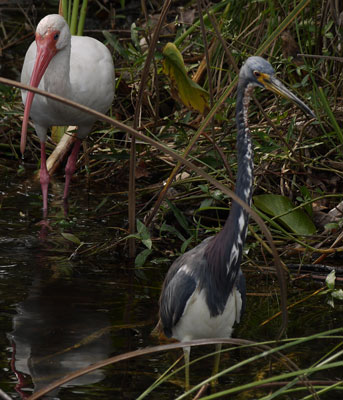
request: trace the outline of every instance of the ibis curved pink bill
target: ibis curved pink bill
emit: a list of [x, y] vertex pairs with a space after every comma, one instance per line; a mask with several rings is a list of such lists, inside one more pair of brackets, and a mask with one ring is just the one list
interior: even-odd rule
[[[112, 56], [106, 46], [94, 38], [83, 36], [72, 36], [67, 23], [62, 16], [54, 13], [43, 18], [39, 23], [36, 30], [35, 40], [30, 46], [26, 54], [21, 75], [22, 82], [62, 96], [104, 113], [110, 108], [114, 95], [114, 68]], [[76, 140], [65, 169], [66, 177], [64, 193], [64, 201], [68, 196], [70, 180], [75, 170], [75, 166], [82, 139], [88, 135], [96, 119], [95, 117], [66, 105], [39, 95], [22, 90], [22, 99], [25, 106], [21, 137], [21, 153], [25, 152], [28, 120], [30, 116], [41, 143], [41, 159], [40, 180], [43, 198], [43, 209], [46, 213], [48, 206], [48, 187], [50, 178], [46, 165], [45, 145], [48, 128], [52, 126], [61, 126], [74, 125], [78, 127]]]

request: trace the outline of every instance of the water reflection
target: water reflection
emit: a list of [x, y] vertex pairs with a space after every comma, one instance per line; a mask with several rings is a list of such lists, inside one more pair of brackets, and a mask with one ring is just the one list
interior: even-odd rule
[[[85, 190], [78, 196], [72, 197], [71, 216], [65, 221], [59, 185], [52, 182], [49, 215], [50, 226], [37, 224], [41, 219], [41, 205], [39, 184], [29, 189], [21, 184], [22, 177], [12, 175], [12, 183], [0, 178], [0, 190], [5, 194], [0, 215], [0, 326], [0, 348], [4, 349], [10, 344], [13, 353], [0, 353], [0, 379], [4, 389], [15, 398], [13, 379], [18, 393], [24, 398], [64, 375], [110, 356], [151, 344], [150, 332], [156, 317], [159, 286], [163, 272], [152, 272], [153, 279], [136, 276], [134, 271], [120, 266], [119, 259], [121, 255], [115, 251], [92, 259], [81, 259], [70, 262], [61, 262], [62, 257], [68, 259], [78, 245], [62, 236], [67, 231], [89, 244], [100, 243], [114, 236], [113, 228], [122, 224], [122, 215], [98, 215], [94, 212], [103, 200], [105, 190], [97, 190], [91, 195]], [[114, 366], [112, 373], [99, 371], [88, 374], [68, 384], [69, 390], [63, 389], [63, 398], [74, 398], [73, 388], [87, 395], [89, 391], [111, 387], [120, 394], [123, 387], [127, 387], [135, 367], [134, 362]], [[143, 391], [146, 387], [146, 375], [139, 388], [135, 383], [133, 389]], [[56, 390], [49, 398], [61, 395]], [[88, 386], [101, 380], [101, 385]], [[154, 279], [159, 283], [152, 287]]]
[[[74, 261], [72, 267], [60, 262], [61, 253], [67, 258], [74, 252], [76, 245], [62, 237], [61, 232], [71, 232], [85, 242], [102, 243], [106, 238], [115, 236], [113, 228], [121, 225], [123, 217], [119, 215], [120, 222], [113, 221], [107, 216], [99, 216], [94, 212], [105, 196], [104, 191], [96, 190], [91, 196], [83, 195], [75, 198], [72, 215], [76, 216], [71, 225], [66, 228], [57, 223], [64, 216], [58, 193], [50, 200], [51, 207], [49, 217], [52, 223], [45, 240], [41, 240], [41, 227], [36, 225], [41, 219], [40, 187], [24, 195], [19, 182], [16, 190], [10, 190], [0, 178], [0, 193], [10, 193], [3, 202], [0, 217], [0, 350], [0, 379], [2, 388], [16, 398], [13, 389], [13, 373], [16, 373], [16, 389], [22, 398], [70, 372], [110, 356], [159, 343], [150, 337], [150, 332], [156, 321], [158, 298], [162, 281], [168, 264], [159, 263], [143, 270], [134, 270], [118, 265], [119, 251], [92, 258], [83, 258]], [[61, 397], [65, 400], [77, 398], [120, 398], [135, 399], [143, 392], [181, 355], [181, 351], [163, 353], [115, 364], [104, 371], [95, 371], [68, 384], [69, 389], [57, 390], [45, 398]], [[261, 328], [260, 324], [279, 310], [274, 284], [255, 270], [245, 269], [250, 293], [245, 317], [235, 331], [235, 336], [260, 341], [275, 338], [279, 328], [279, 321], [275, 320]], [[290, 337], [304, 336], [342, 325], [339, 303], [333, 311], [325, 302], [325, 298], [313, 297], [291, 310], [288, 333]], [[270, 366], [269, 361], [261, 359], [258, 363], [220, 378], [221, 388], [230, 387], [259, 379]], [[317, 342], [295, 349], [294, 356], [300, 367], [307, 367], [318, 362], [324, 354], [329, 354], [337, 343], [327, 342], [327, 348]], [[184, 376], [182, 371], [149, 395], [149, 399], [171, 399], [183, 392]], [[289, 305], [306, 297], [318, 289], [305, 282], [298, 281], [289, 287]], [[210, 358], [192, 366], [191, 376], [192, 382], [197, 383], [208, 377], [213, 362]], [[222, 357], [222, 367], [234, 365], [252, 355], [250, 350], [236, 352], [237, 359], [231, 355]], [[335, 380], [340, 372], [333, 369], [318, 378]], [[193, 350], [204, 356], [208, 348]], [[330, 399], [342, 399], [339, 393], [330, 395]], [[14, 353], [5, 352], [9, 342]]]
[[[16, 389], [23, 398], [28, 397], [25, 387], [25, 375], [30, 375], [36, 391], [62, 376], [100, 360], [108, 357], [112, 349], [109, 332], [110, 325], [107, 310], [98, 309], [98, 288], [93, 286], [85, 279], [61, 279], [45, 281], [43, 273], [36, 271], [34, 278], [26, 299], [17, 305], [17, 314], [13, 319], [13, 330], [9, 336], [13, 349], [12, 370], [17, 375], [18, 382]], [[68, 384], [73, 386], [90, 384], [101, 381], [104, 376], [100, 369], [79, 378]], [[49, 394], [49, 397], [55, 397], [59, 389]]]

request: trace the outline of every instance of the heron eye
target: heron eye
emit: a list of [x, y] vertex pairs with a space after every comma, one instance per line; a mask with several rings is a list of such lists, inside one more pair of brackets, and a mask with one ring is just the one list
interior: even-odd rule
[[257, 71], [255, 71], [253, 72], [255, 77], [258, 78], [261, 76], [261, 73]]
[[55, 41], [57, 41], [59, 37], [59, 33], [55, 33], [54, 37], [53, 37]]

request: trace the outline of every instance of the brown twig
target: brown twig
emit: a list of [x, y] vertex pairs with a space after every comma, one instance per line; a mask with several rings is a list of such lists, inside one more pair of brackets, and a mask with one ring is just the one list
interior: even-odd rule
[[[135, 110], [133, 126], [135, 130], [140, 126], [139, 120], [140, 118], [142, 101], [146, 83], [150, 67], [155, 51], [160, 32], [168, 10], [171, 4], [171, 0], [165, 0], [158, 22], [154, 30], [149, 49], [142, 73], [141, 80], [137, 96], [137, 101], [135, 106]], [[135, 234], [135, 220], [136, 216], [135, 205], [135, 182], [136, 160], [136, 155], [135, 136], [132, 136], [131, 140], [130, 157], [129, 191], [129, 234]], [[135, 238], [129, 238], [129, 256], [132, 260], [135, 256]]]

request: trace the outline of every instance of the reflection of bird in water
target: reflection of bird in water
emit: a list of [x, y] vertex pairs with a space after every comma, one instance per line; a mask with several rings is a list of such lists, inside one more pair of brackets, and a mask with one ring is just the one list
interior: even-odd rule
[[[71, 36], [68, 25], [62, 16], [53, 14], [43, 18], [37, 26], [36, 39], [29, 48], [26, 54], [22, 70], [21, 79], [23, 83], [38, 87], [52, 93], [60, 95], [101, 112], [106, 112], [112, 103], [114, 95], [114, 69], [112, 57], [108, 49], [100, 42], [93, 38], [80, 36]], [[25, 152], [28, 119], [30, 115], [41, 143], [41, 162], [40, 179], [43, 197], [43, 211], [46, 216], [48, 204], [48, 187], [50, 178], [46, 165], [45, 145], [48, 128], [53, 125], [59, 126], [72, 125], [78, 125], [77, 137], [67, 163], [65, 171], [66, 175], [64, 194], [65, 203], [67, 202], [70, 180], [75, 170], [75, 166], [82, 139], [87, 137], [95, 121], [96, 117], [42, 96], [36, 96], [31, 92], [22, 91], [22, 96], [25, 107], [21, 138], [21, 153]]]
[[[47, 283], [39, 274], [34, 279], [27, 298], [17, 306], [17, 314], [13, 318], [13, 330], [9, 335], [13, 348], [12, 370], [16, 374], [18, 381], [16, 390], [23, 395], [31, 385], [25, 378], [23, 374], [30, 376], [34, 385], [34, 393], [63, 376], [108, 357], [113, 349], [108, 329], [110, 324], [106, 310], [99, 310], [98, 298], [98, 288], [89, 285], [88, 279], [58, 280]], [[78, 386], [100, 382], [104, 377], [102, 370], [96, 370], [73, 381], [63, 386]], [[49, 394], [49, 398], [56, 398], [59, 388]]]
[[[238, 203], [233, 202], [230, 214], [222, 230], [214, 237], [207, 238], [197, 246], [184, 254], [173, 263], [166, 276], [160, 298], [160, 322], [167, 337], [172, 337], [183, 342], [195, 339], [216, 338], [231, 338], [234, 323], [239, 322], [244, 310], [246, 290], [244, 277], [240, 268], [243, 247], [246, 239], [248, 220], [248, 214]], [[276, 77], [273, 69], [269, 62], [260, 57], [249, 57], [241, 69], [238, 83], [236, 109], [238, 169], [236, 187], [236, 194], [245, 202], [251, 204], [253, 180], [253, 153], [248, 124], [248, 105], [254, 86], [265, 88], [294, 102], [306, 113], [313, 117], [313, 112], [299, 99], [286, 88]], [[190, 347], [184, 348], [186, 368], [186, 390], [189, 386], [189, 361]], [[219, 367], [219, 354], [215, 364], [215, 371]]]

